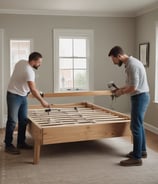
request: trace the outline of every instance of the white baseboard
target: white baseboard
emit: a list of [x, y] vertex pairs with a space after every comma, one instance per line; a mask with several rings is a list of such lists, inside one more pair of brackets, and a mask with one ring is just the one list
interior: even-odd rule
[[[145, 129], [150, 131], [158, 135], [158, 128], [148, 123], [144, 122], [144, 125]], [[126, 112], [125, 114], [130, 115], [130, 112]]]
[[4, 114], [4, 117], [2, 118], [4, 118], [0, 127], [1, 128], [5, 128], [6, 127], [7, 115], [8, 114]]
[[145, 129], [146, 129], [158, 135], [158, 128], [152, 125], [145, 122], [144, 121], [144, 125]]

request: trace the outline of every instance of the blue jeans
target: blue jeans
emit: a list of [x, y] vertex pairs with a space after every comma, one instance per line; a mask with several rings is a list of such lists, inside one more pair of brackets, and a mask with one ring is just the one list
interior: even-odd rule
[[17, 121], [18, 123], [18, 131], [17, 144], [22, 144], [25, 142], [25, 138], [26, 126], [28, 121], [27, 116], [27, 96], [19, 96], [19, 95], [8, 92], [7, 93], [7, 102], [8, 114], [6, 127], [5, 140], [6, 147], [11, 145], [13, 140], [13, 134]]
[[146, 140], [145, 136], [144, 125], [143, 125], [145, 113], [147, 109], [150, 99], [149, 93], [142, 93], [137, 95], [131, 96], [131, 129], [133, 137], [133, 154], [134, 158], [139, 159], [142, 157], [142, 152], [145, 151], [146, 151]]

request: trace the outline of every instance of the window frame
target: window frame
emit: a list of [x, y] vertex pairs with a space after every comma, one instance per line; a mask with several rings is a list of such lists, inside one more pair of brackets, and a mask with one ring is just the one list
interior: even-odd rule
[[[60, 84], [59, 81], [60, 76], [59, 75], [59, 38], [63, 37], [63, 38], [67, 37], [65, 38], [87, 38], [88, 42], [87, 53], [87, 89], [85, 90], [84, 91], [91, 90], [93, 89], [93, 72], [94, 74], [93, 69], [93, 30], [87, 30], [65, 29], [56, 29], [52, 30], [54, 31], [54, 90], [52, 91], [57, 92], [61, 92], [59, 84]], [[79, 90], [75, 89], [77, 90], [70, 90], [73, 91], [82, 91], [84, 90], [80, 89]], [[69, 90], [64, 90], [62, 91], [66, 92]]]
[[12, 66], [11, 61], [12, 63], [11, 56], [11, 50], [12, 52], [11, 47], [11, 41], [30, 41], [30, 54], [33, 50], [33, 39], [31, 38], [11, 38], [9, 41], [10, 57], [10, 61], [9, 65], [10, 69], [10, 74], [9, 72], [10, 76], [11, 76], [14, 69], [14, 66], [13, 68], [12, 70]]

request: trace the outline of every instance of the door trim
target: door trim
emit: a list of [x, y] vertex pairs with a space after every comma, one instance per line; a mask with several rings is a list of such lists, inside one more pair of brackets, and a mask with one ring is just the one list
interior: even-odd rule
[[0, 110], [0, 128], [3, 128], [4, 126], [4, 30], [2, 29], [0, 29], [0, 107], [1, 105]]

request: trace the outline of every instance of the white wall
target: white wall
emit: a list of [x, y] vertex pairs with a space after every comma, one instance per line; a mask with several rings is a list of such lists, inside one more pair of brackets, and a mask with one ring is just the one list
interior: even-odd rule
[[[113, 80], [119, 85], [123, 85], [125, 80], [124, 75], [124, 68], [119, 68], [113, 65], [107, 55], [110, 49], [115, 45], [121, 45], [129, 55], [130, 54], [134, 55], [135, 51], [135, 18], [121, 18], [87, 17], [70, 17], [58, 16], [20, 15], [0, 15], [0, 28], [3, 28], [5, 31], [5, 64], [4, 68], [5, 74], [5, 88], [6, 90], [9, 79], [9, 40], [15, 38], [29, 38], [33, 39], [34, 45], [34, 50], [43, 53], [44, 61], [38, 72], [39, 73], [38, 86], [43, 92], [53, 92], [53, 29], [56, 28], [81, 29], [90, 29], [94, 30], [94, 89], [97, 90], [103, 89], [107, 89], [107, 82]], [[114, 108], [119, 111], [125, 112], [129, 111], [129, 98], [125, 96], [117, 100], [114, 104]], [[96, 97], [94, 102], [100, 105], [110, 107], [111, 103], [111, 97]], [[74, 99], [64, 99], [62, 98], [59, 102], [74, 101]], [[91, 98], [79, 98], [79, 102], [80, 101], [94, 100]], [[56, 103], [60, 100], [52, 100], [52, 103]]]
[[156, 10], [151, 12], [144, 15], [140, 16], [136, 18], [136, 40], [137, 54], [138, 56], [139, 47], [138, 49], [139, 43], [145, 42], [149, 42], [150, 44], [150, 53], [149, 64], [149, 68], [146, 68], [148, 79], [150, 87], [151, 100], [150, 103], [146, 116], [145, 121], [149, 124], [155, 126], [153, 127], [158, 127], [158, 104], [156, 103], [154, 103], [155, 87], [155, 76], [156, 58], [156, 24], [158, 21], [158, 9]]
[[4, 69], [3, 71], [4, 63], [4, 30], [0, 29], [0, 92], [1, 90], [0, 95], [0, 105], [1, 103], [0, 112], [0, 128], [2, 128], [2, 123], [4, 120], [4, 104], [3, 106], [4, 102]]

